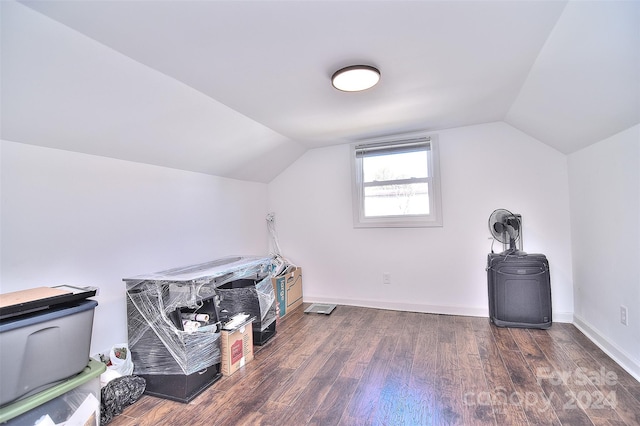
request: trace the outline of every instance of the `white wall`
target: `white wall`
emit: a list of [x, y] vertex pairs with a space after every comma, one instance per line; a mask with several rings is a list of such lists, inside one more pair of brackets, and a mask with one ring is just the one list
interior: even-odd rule
[[1, 209], [2, 251], [0, 292], [4, 293], [33, 287], [58, 285], [95, 286], [100, 289], [93, 328], [92, 353], [108, 348], [113, 344], [127, 341], [124, 277], [202, 262], [233, 254], [268, 255], [268, 239], [265, 219], [267, 202], [266, 185], [221, 178], [208, 175], [10, 142], [1, 141], [2, 205]]
[[[354, 229], [352, 225], [351, 181], [349, 147], [344, 145], [310, 150], [269, 184], [269, 207], [276, 215], [276, 227], [282, 254], [304, 268], [303, 288], [305, 301], [341, 303], [394, 309], [487, 316], [486, 256], [491, 244], [487, 221], [494, 208], [505, 208], [523, 215], [524, 251], [545, 253], [550, 260], [554, 321], [572, 321], [573, 301], [567, 167], [565, 156], [503, 122], [439, 131], [444, 227], [438, 228]], [[391, 273], [391, 285], [382, 285], [382, 273]]]
[[[640, 271], [638, 267], [640, 263], [640, 124], [570, 155], [568, 162], [569, 168], [574, 269], [575, 322], [582, 330], [636, 377], [640, 379]], [[628, 327], [620, 323], [620, 305], [628, 307]]]

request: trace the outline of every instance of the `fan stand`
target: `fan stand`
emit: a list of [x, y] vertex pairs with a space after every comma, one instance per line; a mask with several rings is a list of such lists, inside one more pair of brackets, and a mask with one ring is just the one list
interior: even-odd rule
[[516, 241], [514, 238], [510, 238], [510, 245], [509, 249], [506, 250], [502, 253], [507, 256], [512, 255], [522, 256], [526, 255], [526, 252], [522, 251], [521, 251], [517, 248]]

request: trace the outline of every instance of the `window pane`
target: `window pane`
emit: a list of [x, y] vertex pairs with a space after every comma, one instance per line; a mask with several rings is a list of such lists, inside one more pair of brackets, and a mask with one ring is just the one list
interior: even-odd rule
[[365, 187], [364, 192], [364, 211], [365, 217], [429, 214], [429, 202], [428, 183], [414, 183], [416, 184], [388, 185], [369, 187]]
[[428, 168], [427, 151], [407, 152], [403, 153], [373, 156], [365, 156], [363, 159], [363, 174], [364, 182], [391, 180], [428, 177], [429, 172]]

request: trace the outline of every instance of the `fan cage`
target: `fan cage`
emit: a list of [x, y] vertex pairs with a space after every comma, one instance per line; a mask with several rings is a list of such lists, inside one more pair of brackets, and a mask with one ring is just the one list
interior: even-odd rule
[[[523, 228], [522, 215], [510, 211], [505, 209], [497, 209], [489, 216], [489, 226], [491, 235], [494, 240], [502, 244], [502, 248], [503, 252], [511, 251], [522, 252], [523, 250]], [[518, 235], [516, 237], [512, 248], [510, 239], [501, 238], [496, 234], [492, 228], [492, 223], [500, 223], [506, 217], [513, 217], [517, 219], [519, 223]]]

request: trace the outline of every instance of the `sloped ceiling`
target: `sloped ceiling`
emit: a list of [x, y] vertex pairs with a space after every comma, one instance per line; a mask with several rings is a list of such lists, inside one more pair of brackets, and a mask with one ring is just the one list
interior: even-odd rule
[[[369, 137], [421, 130], [428, 131], [503, 120], [563, 153], [571, 153], [640, 122], [640, 2], [636, 1], [269, 1], [138, 1], [1, 1], [2, 25], [2, 139], [260, 182], [269, 182], [307, 149], [350, 142]], [[379, 85], [363, 93], [345, 93], [334, 90], [329, 81], [334, 70], [357, 63], [374, 65], [383, 72]]]

